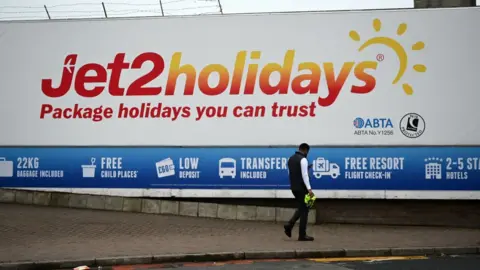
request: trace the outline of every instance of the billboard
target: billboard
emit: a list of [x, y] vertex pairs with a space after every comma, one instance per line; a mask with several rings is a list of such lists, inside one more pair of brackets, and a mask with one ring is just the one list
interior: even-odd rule
[[[73, 192], [83, 189], [85, 193], [100, 194], [111, 194], [109, 190], [123, 190], [123, 193], [114, 195], [133, 194], [138, 191], [137, 196], [176, 197], [248, 197], [274, 198], [291, 197], [287, 165], [288, 158], [295, 152], [294, 148], [163, 148], [156, 147], [62, 148], [37, 148], [0, 148], [0, 187], [17, 188], [41, 188], [49, 190], [68, 189]], [[310, 170], [310, 181], [312, 188], [318, 197], [331, 198], [356, 198], [457, 199], [480, 199], [480, 152], [478, 147], [446, 147], [350, 148], [312, 148], [307, 159], [312, 166]]]
[[480, 24], [480, 8], [455, 9], [305, 13], [122, 19], [0, 23], [0, 122], [1, 126], [0, 145], [5, 146], [273, 146], [295, 145], [304, 141], [314, 145], [342, 146], [373, 145], [478, 145], [480, 141], [480, 121], [466, 122], [477, 110], [480, 93], [476, 88], [477, 65], [480, 61], [480, 32], [471, 25]]

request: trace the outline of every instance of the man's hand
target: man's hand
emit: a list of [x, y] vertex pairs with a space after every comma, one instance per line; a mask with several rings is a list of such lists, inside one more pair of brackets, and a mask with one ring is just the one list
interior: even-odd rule
[[309, 192], [308, 193], [310, 197], [313, 197], [314, 195], [313, 191], [311, 189], [307, 191]]

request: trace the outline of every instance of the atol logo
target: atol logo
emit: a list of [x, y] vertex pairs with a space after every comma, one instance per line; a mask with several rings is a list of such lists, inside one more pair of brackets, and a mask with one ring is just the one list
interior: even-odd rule
[[[55, 82], [49, 78], [43, 79], [41, 85], [43, 93], [48, 97], [57, 98], [64, 96], [73, 88], [78, 95], [88, 98], [94, 98], [106, 91], [112, 96], [156, 96], [162, 94], [166, 96], [181, 95], [190, 96], [200, 94], [208, 96], [229, 95], [284, 95], [288, 94], [313, 95], [320, 106], [331, 106], [337, 99], [341, 91], [348, 91], [353, 94], [366, 94], [372, 92], [376, 85], [375, 72], [379, 63], [382, 59], [378, 57], [370, 61], [324, 62], [316, 62], [311, 59], [296, 62], [296, 50], [290, 49], [285, 52], [282, 62], [272, 62], [261, 65], [262, 52], [241, 50], [227, 60], [229, 64], [211, 63], [199, 68], [183, 60], [184, 57], [205, 57], [201, 55], [188, 55], [188, 53], [176, 52], [169, 56], [156, 52], [145, 52], [138, 55], [128, 55], [123, 52], [117, 53], [109, 63], [80, 63], [82, 56], [74, 53], [66, 56], [60, 82]], [[360, 44], [358, 49], [359, 53], [373, 45], [384, 45], [395, 51], [399, 60], [399, 68], [391, 84], [399, 83], [409, 67], [408, 51], [394, 38], [385, 36], [381, 31], [381, 21], [375, 18], [373, 25], [375, 36]], [[130, 82], [125, 82], [124, 73], [141, 67], [145, 65], [152, 66], [145, 74]], [[353, 29], [348, 34], [353, 41], [361, 43], [361, 35]], [[424, 42], [418, 42], [409, 45], [413, 51], [421, 51], [425, 46]], [[405, 81], [402, 85], [405, 94], [413, 95], [413, 87]], [[403, 23], [397, 27], [397, 36], [401, 37], [407, 30], [407, 25]], [[329, 94], [320, 96], [320, 84], [324, 80]], [[415, 72], [426, 72], [426, 67], [421, 64], [416, 64], [412, 67]], [[355, 76], [359, 83], [352, 85], [345, 85], [349, 76]], [[155, 85], [154, 80], [164, 75], [166, 83], [162, 85]], [[270, 78], [275, 72], [280, 75], [279, 81], [271, 82]], [[184, 85], [177, 85], [178, 77], [185, 77]], [[214, 82], [209, 81], [213, 73], [219, 76]]]
[[366, 128], [364, 129], [373, 128], [378, 128], [382, 129], [393, 128], [393, 126], [392, 122], [390, 118], [363, 118], [357, 117], [353, 122], [354, 126], [358, 129]]

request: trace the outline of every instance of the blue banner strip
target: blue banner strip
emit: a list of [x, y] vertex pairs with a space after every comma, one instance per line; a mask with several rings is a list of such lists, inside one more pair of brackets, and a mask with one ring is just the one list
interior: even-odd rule
[[[0, 187], [41, 188], [130, 188], [153, 189], [241, 189], [284, 190], [289, 189], [287, 164], [288, 158], [294, 153], [295, 148], [153, 148], [124, 147], [88, 148], [74, 147], [70, 148], [0, 148]], [[329, 148], [312, 148], [308, 157], [309, 163], [313, 165], [310, 171], [312, 189], [327, 190], [357, 190], [480, 191], [480, 147], [403, 147], [381, 148]]]

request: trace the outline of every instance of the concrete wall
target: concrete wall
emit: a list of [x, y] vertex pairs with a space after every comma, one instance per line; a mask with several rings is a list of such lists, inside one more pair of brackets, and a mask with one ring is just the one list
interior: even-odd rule
[[[116, 211], [135, 212], [141, 212], [151, 214], [157, 214], [176, 215], [194, 217], [214, 218], [234, 220], [266, 221], [284, 223], [292, 216], [295, 209], [287, 207], [223, 204], [203, 202], [186, 201], [164, 200], [98, 195], [76, 194], [68, 193], [39, 191], [4, 189], [0, 189], [0, 203], [10, 203], [27, 204], [47, 206]], [[312, 208], [309, 218], [309, 223], [315, 223], [316, 219], [316, 210]]]
[[[156, 214], [177, 215], [195, 217], [274, 222], [282, 223], [288, 220], [294, 212], [295, 203], [293, 199], [228, 199], [174, 198], [154, 199], [98, 195], [77, 194], [54, 192], [35, 191], [0, 189], [0, 203], [12, 203], [42, 205], [47, 206], [105, 210], [114, 211], [139, 212], [150, 214]], [[309, 222], [318, 224], [329, 223], [398, 225], [445, 226], [475, 228], [480, 228], [480, 201], [436, 200], [377, 200], [355, 199], [319, 199], [309, 215]]]
[[[364, 224], [391, 225], [439, 226], [465, 227], [468, 228], [480, 228], [480, 201], [474, 200], [405, 200], [397, 199], [393, 200], [377, 199], [317, 199], [316, 210], [316, 224], [329, 223]], [[288, 208], [296, 207], [294, 199], [270, 199], [250, 198], [246, 199], [206, 198], [174, 198], [174, 200], [192, 202], [199, 202], [230, 205], [247, 205], [261, 207]]]
[[317, 223], [344, 223], [388, 225], [411, 225], [434, 226], [446, 226], [472, 228], [480, 228], [480, 201], [440, 200], [319, 200], [316, 206], [317, 212]]

